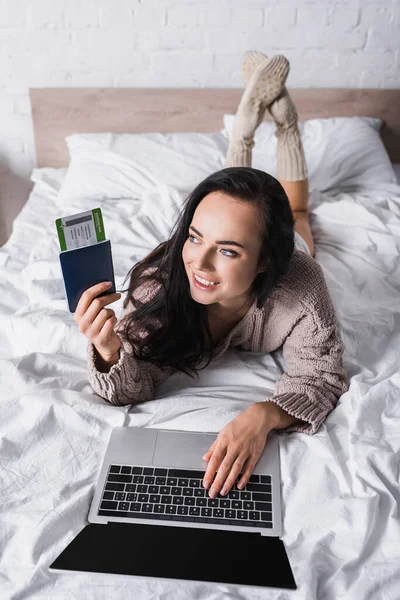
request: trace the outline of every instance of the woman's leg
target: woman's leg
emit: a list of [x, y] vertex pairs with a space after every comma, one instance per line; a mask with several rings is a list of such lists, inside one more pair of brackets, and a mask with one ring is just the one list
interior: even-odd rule
[[[285, 87], [283, 87], [282, 93], [267, 107], [277, 126], [276, 135], [278, 139], [277, 156], [277, 177], [286, 192], [295, 220], [295, 229], [305, 241], [310, 250], [312, 256], [316, 255], [308, 215], [308, 175], [305, 157], [298, 125], [298, 117], [296, 109]], [[258, 51], [249, 51], [244, 54], [242, 62], [242, 72], [244, 79], [248, 84], [256, 68], [268, 58]], [[250, 155], [250, 167], [251, 165], [251, 153]]]
[[277, 128], [276, 135], [278, 140], [277, 149], [277, 177], [286, 192], [295, 220], [295, 229], [306, 242], [312, 256], [315, 257], [315, 248], [309, 220], [308, 207], [308, 174], [305, 156], [298, 124], [298, 115], [294, 104], [285, 86], [283, 93], [268, 108], [275, 121]]
[[252, 149], [254, 145], [254, 133], [258, 126], [262, 122], [267, 106], [273, 102], [283, 91], [289, 70], [289, 64], [286, 58], [280, 55], [268, 58], [261, 54], [261, 58], [257, 63], [248, 78], [246, 88], [242, 96], [235, 118], [232, 135], [230, 141], [226, 161], [226, 167], [243, 166], [251, 167], [252, 161]]

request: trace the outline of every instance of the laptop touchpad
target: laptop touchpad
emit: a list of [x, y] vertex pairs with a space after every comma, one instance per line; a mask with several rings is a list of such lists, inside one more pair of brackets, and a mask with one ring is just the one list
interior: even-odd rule
[[154, 465], [161, 466], [183, 468], [204, 469], [205, 462], [202, 460], [202, 456], [207, 452], [218, 434], [198, 433], [194, 432], [187, 433], [183, 432], [173, 432], [163, 431], [158, 434], [154, 457], [152, 461]]

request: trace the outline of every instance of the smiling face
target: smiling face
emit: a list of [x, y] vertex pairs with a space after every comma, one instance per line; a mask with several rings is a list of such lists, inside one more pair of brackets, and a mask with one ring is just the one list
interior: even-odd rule
[[[262, 242], [257, 208], [252, 204], [234, 199], [220, 192], [212, 192], [203, 198], [195, 210], [183, 249], [182, 256], [189, 281], [192, 298], [201, 304], [212, 306], [216, 310], [228, 313], [239, 309], [249, 302], [251, 286], [257, 274], [263, 270], [257, 265]], [[201, 278], [203, 282], [196, 281], [195, 275]]]

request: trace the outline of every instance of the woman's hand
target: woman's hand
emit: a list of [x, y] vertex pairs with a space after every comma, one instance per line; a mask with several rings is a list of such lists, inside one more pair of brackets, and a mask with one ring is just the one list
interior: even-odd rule
[[78, 303], [74, 316], [74, 318], [79, 327], [79, 331], [85, 335], [94, 345], [98, 353], [103, 360], [107, 362], [113, 359], [121, 346], [121, 342], [119, 337], [114, 331], [114, 327], [118, 321], [114, 311], [105, 307], [122, 297], [120, 293], [115, 293], [99, 297], [98, 294], [106, 291], [109, 287], [105, 281], [87, 289], [82, 295]]
[[273, 404], [261, 402], [252, 405], [226, 425], [203, 458], [209, 462], [203, 481], [203, 485], [207, 489], [210, 485], [218, 468], [218, 472], [210, 491], [210, 497], [215, 497], [219, 492], [223, 495], [228, 493], [240, 473], [244, 473], [237, 485], [240, 489], [246, 485], [254, 468], [264, 449], [268, 433], [277, 424], [277, 416]]

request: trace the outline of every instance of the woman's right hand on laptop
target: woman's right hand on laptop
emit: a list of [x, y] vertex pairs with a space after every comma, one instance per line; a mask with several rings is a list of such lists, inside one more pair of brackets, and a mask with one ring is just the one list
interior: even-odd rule
[[121, 297], [121, 293], [115, 293], [99, 297], [95, 297], [105, 291], [110, 287], [105, 284], [108, 282], [102, 282], [87, 289], [81, 296], [74, 314], [74, 318], [79, 327], [79, 331], [85, 335], [94, 345], [98, 353], [105, 363], [113, 363], [118, 362], [121, 343], [119, 336], [114, 331], [114, 327], [118, 320], [113, 310], [105, 307]]

